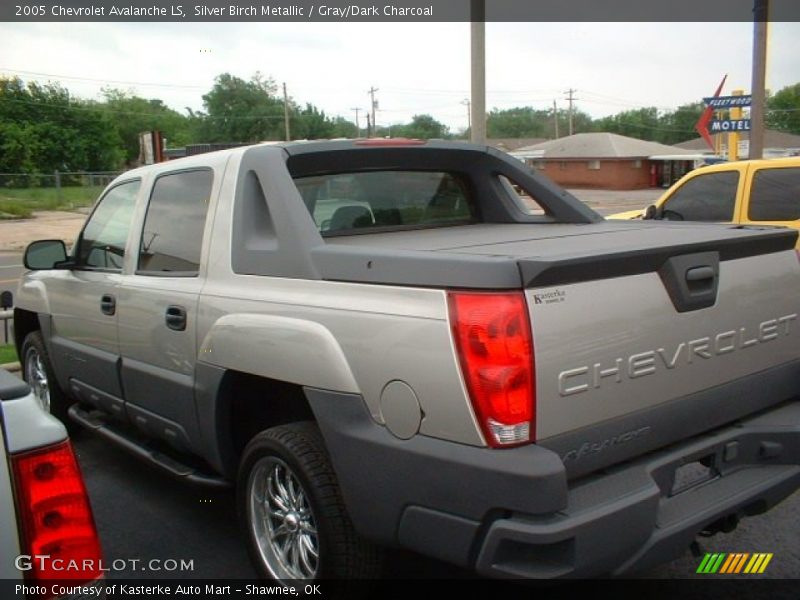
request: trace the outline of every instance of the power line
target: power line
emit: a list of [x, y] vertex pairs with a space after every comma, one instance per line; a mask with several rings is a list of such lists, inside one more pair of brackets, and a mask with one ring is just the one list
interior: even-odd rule
[[166, 83], [144, 82], [99, 79], [64, 75], [60, 74], [53, 74], [11, 69], [0, 66], [0, 71], [6, 71], [11, 73], [54, 78], [69, 80], [124, 85], [134, 85], [156, 87], [187, 89], [208, 89], [207, 85], [170, 84]]
[[[179, 84], [160, 82], [148, 82], [93, 78], [78, 76], [15, 69], [0, 67], [0, 72], [7, 72], [17, 74], [85, 82], [170, 88], [185, 89], [208, 89], [209, 85], [195, 84]], [[384, 91], [394, 93], [419, 95], [424, 94], [449, 94], [462, 96], [470, 91], [466, 89], [433, 89], [427, 88], [384, 88]], [[488, 95], [496, 95], [509, 94], [530, 96], [535, 95], [545, 95], [552, 93], [553, 89], [531, 89], [527, 90], [487, 90]]]
[[[101, 112], [128, 116], [159, 117], [169, 116], [169, 113], [160, 113], [128, 111], [122, 111], [108, 108], [101, 104], [83, 106], [72, 104], [62, 105], [43, 102], [28, 101], [9, 98], [0, 97], [0, 103], [7, 102], [38, 106], [51, 109]], [[197, 118], [213, 120], [277, 120], [284, 119], [284, 115], [248, 115], [212, 116], [201, 113]], [[313, 115], [295, 114], [294, 119], [301, 119], [315, 118]], [[172, 111], [181, 116], [187, 117], [178, 112], [168, 108], [168, 110]]]

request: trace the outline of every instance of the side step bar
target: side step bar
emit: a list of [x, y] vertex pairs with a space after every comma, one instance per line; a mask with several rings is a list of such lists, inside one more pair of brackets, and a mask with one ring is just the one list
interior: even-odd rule
[[136, 457], [190, 483], [212, 488], [223, 489], [231, 487], [231, 482], [215, 474], [203, 472], [195, 467], [187, 465], [157, 449], [149, 447], [146, 443], [110, 424], [101, 416], [96, 413], [91, 413], [78, 404], [73, 404], [68, 411], [69, 417], [90, 431], [112, 442]]

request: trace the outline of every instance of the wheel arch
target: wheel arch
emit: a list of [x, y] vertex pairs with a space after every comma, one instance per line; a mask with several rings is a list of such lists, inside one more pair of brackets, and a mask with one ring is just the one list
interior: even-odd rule
[[39, 314], [25, 309], [15, 308], [13, 316], [14, 334], [14, 343], [18, 358], [22, 359], [22, 348], [25, 338], [31, 333], [35, 331], [43, 331], [42, 322], [43, 317]]
[[200, 344], [195, 375], [195, 392], [202, 453], [208, 462], [227, 477], [234, 478], [241, 453], [249, 440], [260, 431], [279, 425], [302, 420], [315, 420], [303, 390], [305, 386], [358, 393], [358, 387], [342, 350], [332, 333], [324, 326], [316, 322], [273, 315], [238, 313], [223, 316], [214, 323]]
[[316, 421], [301, 385], [235, 370], [226, 370], [220, 380], [214, 403], [214, 421], [206, 425], [207, 429], [213, 427], [217, 459], [225, 475], [231, 479], [235, 478], [241, 456], [249, 441], [264, 430], [281, 425], [303, 421]]
[[229, 370], [255, 375], [267, 379], [292, 383], [298, 385], [351, 393], [361, 393], [342, 349], [331, 331], [321, 324], [313, 321], [275, 315], [241, 314], [226, 315], [217, 320], [205, 336], [199, 348], [198, 362]]

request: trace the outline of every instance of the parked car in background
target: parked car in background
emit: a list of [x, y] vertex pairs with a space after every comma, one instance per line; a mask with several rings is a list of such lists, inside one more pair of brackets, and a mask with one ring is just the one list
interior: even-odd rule
[[63, 597], [78, 598], [89, 597], [85, 588], [101, 581], [102, 569], [100, 544], [84, 482], [65, 428], [61, 422], [44, 410], [41, 401], [26, 383], [0, 368], [0, 580], [12, 584], [15, 598], [35, 598], [39, 600]]
[[800, 229], [800, 157], [775, 159], [751, 160], [718, 164], [701, 168], [689, 173], [669, 188], [651, 208], [611, 214], [608, 219], [661, 219], [665, 220], [727, 222], [756, 226], [763, 225], [783, 226]]

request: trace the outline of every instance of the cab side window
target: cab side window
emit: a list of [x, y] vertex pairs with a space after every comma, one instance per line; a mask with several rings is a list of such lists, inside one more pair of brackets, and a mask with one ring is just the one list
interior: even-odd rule
[[213, 181], [213, 171], [208, 169], [171, 173], [159, 177], [154, 184], [144, 224], [139, 255], [137, 274], [167, 274], [185, 276], [196, 276], [198, 272], [204, 231]]
[[131, 181], [115, 186], [102, 198], [85, 225], [78, 242], [76, 256], [77, 267], [121, 271], [125, 252], [125, 247], [129, 232], [137, 194], [140, 187], [140, 181]]
[[734, 214], [736, 195], [739, 179], [739, 173], [735, 171], [699, 175], [688, 181], [677, 190], [662, 206], [663, 218], [669, 220], [728, 222], [734, 220]]
[[792, 221], [800, 219], [800, 168], [782, 168], [778, 169], [761, 169], [756, 172], [753, 181], [749, 209], [749, 218], [753, 221]]

